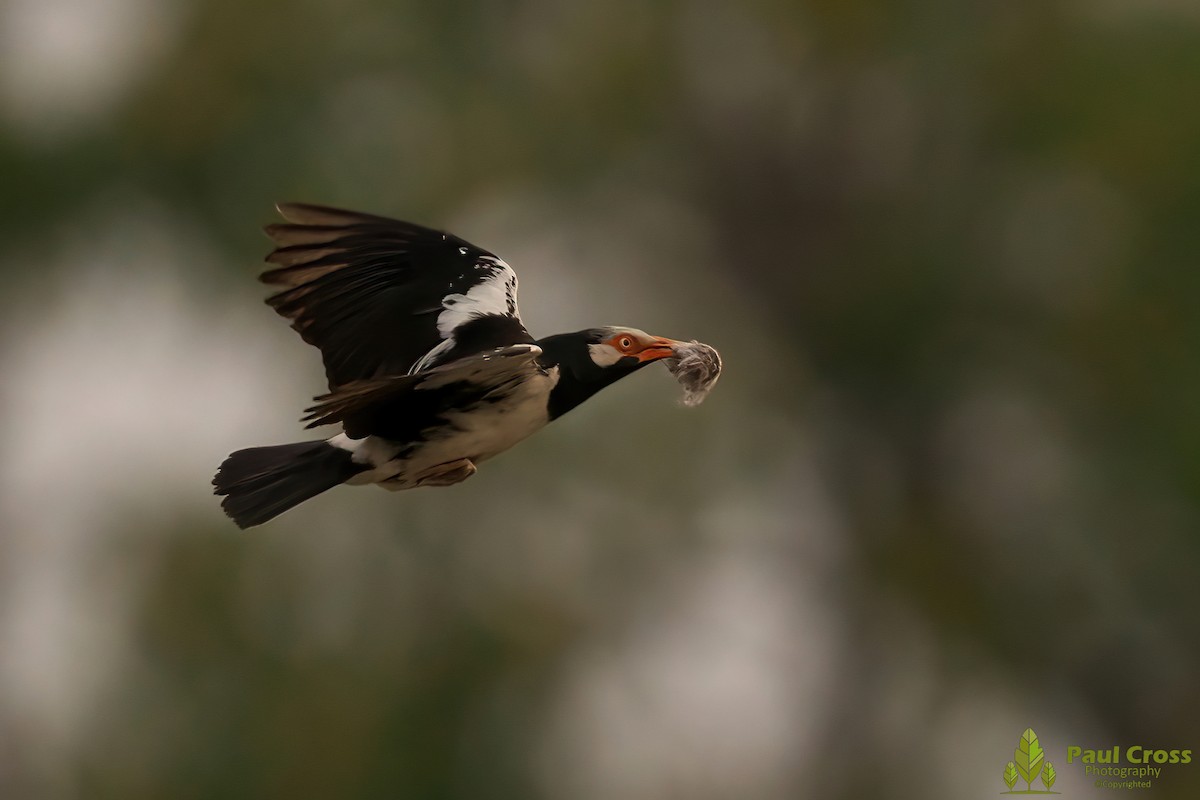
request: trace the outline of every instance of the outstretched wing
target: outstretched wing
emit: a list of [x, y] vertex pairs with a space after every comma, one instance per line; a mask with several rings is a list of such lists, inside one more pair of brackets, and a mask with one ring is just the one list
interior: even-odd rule
[[341, 422], [348, 437], [355, 438], [373, 435], [400, 442], [411, 441], [434, 422], [446, 409], [465, 409], [503, 394], [514, 386], [542, 370], [536, 359], [543, 351], [535, 344], [519, 344], [480, 353], [409, 375], [399, 375], [351, 382], [315, 399], [317, 404], [307, 409], [308, 428]]
[[266, 300], [279, 313], [291, 321], [304, 340], [320, 349], [331, 390], [351, 382], [421, 370], [473, 352], [533, 340], [521, 324], [517, 303], [517, 275], [498, 257], [455, 236], [410, 223], [362, 213], [304, 204], [279, 204], [278, 209], [288, 223], [268, 225], [265, 230], [278, 246], [265, 260], [279, 266], [260, 275], [261, 281], [280, 290]]

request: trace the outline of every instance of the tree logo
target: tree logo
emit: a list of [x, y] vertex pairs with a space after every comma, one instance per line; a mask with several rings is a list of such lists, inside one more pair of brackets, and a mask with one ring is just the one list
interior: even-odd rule
[[[1033, 729], [1028, 727], [1022, 735], [1014, 752], [1014, 760], [1008, 762], [1003, 771], [1003, 779], [1008, 790], [1000, 794], [1059, 794], [1053, 788], [1056, 778], [1056, 772], [1052, 763], [1045, 760], [1045, 754]], [[1025, 789], [1015, 789], [1018, 778], [1025, 782]], [[1034, 784], [1039, 781], [1044, 788], [1034, 788]]]

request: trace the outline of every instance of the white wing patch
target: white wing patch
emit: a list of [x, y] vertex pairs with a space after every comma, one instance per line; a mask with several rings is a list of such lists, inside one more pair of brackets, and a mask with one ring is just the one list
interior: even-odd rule
[[520, 319], [516, 301], [517, 291], [517, 278], [511, 267], [501, 259], [491, 256], [481, 256], [473, 267], [480, 280], [465, 293], [451, 293], [442, 300], [443, 311], [438, 316], [437, 325], [439, 333], [443, 338], [450, 339], [455, 329], [473, 319], [490, 315], [502, 315]]

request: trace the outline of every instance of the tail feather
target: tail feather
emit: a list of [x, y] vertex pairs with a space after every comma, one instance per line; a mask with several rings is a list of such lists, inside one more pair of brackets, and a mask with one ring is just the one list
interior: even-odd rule
[[224, 497], [221, 508], [242, 529], [264, 523], [295, 506], [349, 479], [367, 467], [352, 461], [350, 452], [320, 440], [308, 442], [245, 449], [232, 453], [222, 464], [213, 479], [214, 493]]

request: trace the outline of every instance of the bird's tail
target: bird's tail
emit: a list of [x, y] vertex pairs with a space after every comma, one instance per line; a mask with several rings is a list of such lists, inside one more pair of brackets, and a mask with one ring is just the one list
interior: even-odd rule
[[214, 493], [223, 496], [222, 509], [242, 529], [262, 524], [291, 508], [347, 480], [367, 467], [352, 461], [350, 452], [336, 447], [323, 440], [245, 449], [232, 453], [221, 465], [213, 479]]

